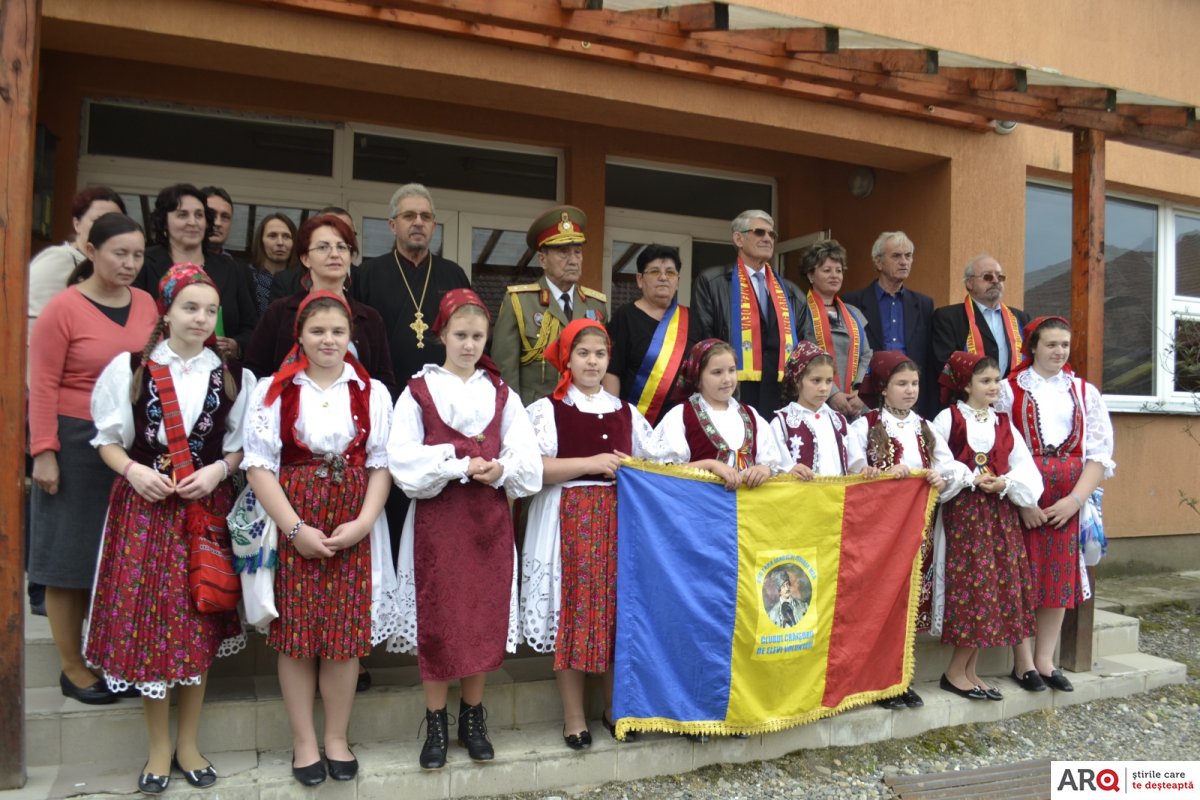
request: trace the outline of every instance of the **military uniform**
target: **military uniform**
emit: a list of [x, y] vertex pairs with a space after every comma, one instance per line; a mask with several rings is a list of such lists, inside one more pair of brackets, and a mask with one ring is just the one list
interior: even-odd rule
[[[505, 381], [516, 390], [525, 406], [550, 394], [559, 380], [559, 372], [542, 358], [544, 350], [572, 319], [591, 319], [607, 324], [606, 294], [576, 284], [571, 291], [572, 316], [567, 319], [557, 298], [552, 297], [547, 279], [544, 275], [535, 283], [510, 286], [502, 300], [493, 333], [491, 354]], [[527, 243], [534, 252], [541, 248], [583, 243], [586, 218], [581, 210], [565, 206], [552, 209], [535, 220], [527, 235]]]

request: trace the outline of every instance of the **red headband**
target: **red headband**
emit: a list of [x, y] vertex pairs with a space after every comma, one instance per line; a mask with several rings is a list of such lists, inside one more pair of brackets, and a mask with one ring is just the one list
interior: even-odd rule
[[[1044, 315], [1031, 320], [1022, 331], [1022, 361], [1012, 372], [1010, 377], [1032, 367], [1034, 361], [1031, 340], [1033, 334], [1046, 323], [1053, 320], [1060, 321], [1070, 329], [1070, 322], [1063, 317], [1055, 315]], [[1069, 362], [1064, 364], [1063, 370], [1073, 374], [1073, 370]]]
[[[473, 290], [466, 288], [457, 288], [449, 291], [444, 295], [439, 305], [439, 312], [430, 329], [435, 336], [440, 334], [451, 318], [459, 309], [469, 305], [476, 306], [482, 309], [490, 326], [491, 318], [490, 313], [481, 298]], [[489, 356], [482, 353], [476, 364], [493, 378], [493, 383], [498, 383], [501, 377], [499, 368]]]
[[555, 341], [545, 348], [543, 355], [544, 360], [556, 368], [562, 376], [552, 394], [553, 399], [563, 400], [573, 380], [568, 364], [576, 340], [583, 331], [594, 328], [604, 335], [606, 342], [610, 342], [607, 331], [598, 321], [584, 318], [571, 321]]
[[954, 392], [963, 392], [971, 380], [975, 368], [980, 361], [988, 356], [981, 354], [974, 354], [962, 351], [957, 351], [951, 354], [939, 378], [941, 404], [945, 406], [950, 404]]
[[906, 363], [911, 364], [916, 368], [915, 362], [902, 351], [876, 351], [872, 356], [867, 373], [859, 387], [859, 396], [867, 405], [876, 406], [881, 398], [891, 376], [899, 367]]

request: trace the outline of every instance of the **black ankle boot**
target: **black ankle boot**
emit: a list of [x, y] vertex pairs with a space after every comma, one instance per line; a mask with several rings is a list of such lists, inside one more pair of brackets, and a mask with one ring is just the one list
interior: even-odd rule
[[471, 759], [477, 761], [487, 761], [494, 759], [494, 749], [487, 735], [486, 720], [486, 711], [482, 703], [470, 707], [460, 700], [460, 710], [458, 718], [458, 744], [466, 748]]
[[425, 718], [426, 732], [426, 738], [419, 757], [420, 766], [424, 769], [430, 770], [439, 769], [445, 766], [448, 746], [448, 717], [446, 707], [436, 711], [431, 711], [427, 709]]

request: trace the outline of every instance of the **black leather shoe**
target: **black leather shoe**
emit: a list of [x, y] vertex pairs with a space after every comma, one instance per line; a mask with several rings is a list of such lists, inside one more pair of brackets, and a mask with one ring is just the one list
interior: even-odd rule
[[62, 694], [66, 697], [74, 699], [79, 702], [91, 705], [100, 705], [113, 703], [118, 699], [116, 695], [109, 691], [104, 680], [99, 680], [90, 686], [82, 688], [75, 686], [71, 680], [64, 673], [60, 673], [60, 686]]
[[356, 693], [361, 693], [370, 689], [372, 685], [372, 677], [369, 671], [363, 670], [358, 673], [356, 685]]
[[571, 749], [576, 750], [581, 750], [590, 749], [592, 742], [592, 738], [589, 730], [585, 728], [581, 733], [568, 735], [564, 732], [563, 736], [565, 744]]
[[469, 757], [475, 761], [489, 761], [494, 759], [494, 749], [487, 734], [486, 717], [486, 710], [482, 703], [472, 706], [466, 704], [460, 700], [460, 710], [457, 722], [457, 744], [467, 749]]
[[302, 767], [295, 766], [293, 753], [293, 759], [292, 774], [296, 781], [305, 786], [313, 787], [322, 784], [326, 779], [325, 763], [319, 759], [312, 764]]
[[985, 688], [981, 687], [988, 700], [997, 701], [1003, 701], [1003, 695], [999, 689], [991, 688]]
[[626, 742], [636, 741], [639, 736], [639, 732], [633, 731], [626, 731], [624, 739], [618, 740], [615, 728], [615, 724], [608, 718], [607, 714], [602, 712], [602, 716], [601, 721], [603, 726], [610, 734], [615, 741]]
[[968, 690], [961, 689], [956, 686], [943, 673], [939, 683], [939, 687], [944, 690], [970, 700], [986, 700], [988, 698], [983, 689], [977, 686], [973, 686]]
[[172, 769], [181, 772], [187, 781], [192, 787], [199, 788], [206, 788], [214, 784], [218, 778], [214, 768], [211, 763], [201, 769], [189, 771], [182, 768], [176, 756], [172, 757]]
[[139, 777], [137, 783], [138, 790], [144, 794], [151, 795], [157, 795], [163, 793], [168, 787], [170, 780], [170, 775], [157, 775], [146, 772], [142, 772]]
[[907, 708], [919, 708], [924, 706], [923, 700], [910, 686], [905, 691], [902, 697], [904, 704]]
[[1018, 675], [1015, 668], [1011, 674], [1012, 679], [1023, 689], [1030, 692], [1041, 692], [1047, 690], [1047, 685], [1040, 675], [1036, 670], [1030, 670], [1022, 675]]
[[876, 705], [889, 710], [900, 710], [908, 707], [903, 694], [883, 699], [876, 701]]
[[352, 752], [352, 759], [348, 761], [339, 761], [327, 757], [328, 773], [333, 780], [340, 781], [348, 781], [352, 780], [356, 777], [358, 769], [358, 763]]
[[1073, 686], [1069, 680], [1064, 676], [1061, 670], [1056, 669], [1049, 675], [1038, 675], [1045, 683], [1056, 690], [1066, 692], [1073, 692]]
[[445, 766], [448, 746], [448, 716], [446, 708], [435, 711], [431, 711], [427, 709], [424, 723], [426, 727], [426, 738], [419, 756], [419, 763], [422, 768], [428, 770], [436, 770]]

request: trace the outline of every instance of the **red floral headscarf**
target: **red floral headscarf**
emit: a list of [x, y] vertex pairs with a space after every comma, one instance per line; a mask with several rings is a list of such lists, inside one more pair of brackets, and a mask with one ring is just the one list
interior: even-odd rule
[[[264, 404], [269, 407], [280, 395], [284, 387], [292, 380], [295, 375], [307, 369], [309, 362], [299, 343], [300, 323], [304, 310], [312, 303], [320, 299], [331, 299], [336, 301], [345, 309], [348, 319], [353, 319], [353, 314], [348, 303], [343, 295], [324, 290], [318, 290], [308, 294], [300, 304], [295, 318], [294, 335], [297, 341], [285, 358], [278, 371], [273, 375], [270, 386], [265, 397]], [[360, 379], [369, 386], [370, 376], [348, 348], [344, 357], [345, 362], [351, 365]]]
[[[449, 291], [444, 295], [439, 305], [438, 314], [430, 329], [434, 335], [440, 335], [452, 316], [461, 308], [468, 305], [476, 306], [482, 309], [490, 326], [491, 318], [490, 313], [481, 298], [473, 290], [466, 288], [457, 288]], [[497, 381], [501, 378], [499, 368], [490, 357], [482, 353], [476, 365], [485, 371]]]
[[545, 348], [543, 355], [545, 361], [555, 367], [560, 372], [561, 377], [551, 396], [556, 400], [561, 400], [565, 397], [573, 379], [568, 363], [576, 340], [583, 331], [594, 328], [600, 332], [611, 346], [607, 331], [599, 322], [587, 318], [573, 320], [562, 331], [557, 339]]
[[911, 364], [916, 367], [915, 362], [902, 351], [885, 351], [875, 351], [868, 366], [868, 371], [859, 387], [859, 396], [868, 406], [877, 407], [890, 378], [899, 367], [905, 364]]
[[689, 397], [699, 390], [700, 374], [700, 366], [706, 353], [713, 347], [720, 344], [727, 344], [724, 340], [716, 338], [710, 338], [699, 341], [695, 344], [684, 361], [680, 366], [676, 383], [676, 390], [682, 397]]
[[974, 354], [962, 351], [958, 351], [951, 354], [938, 380], [940, 388], [940, 399], [943, 406], [949, 405], [955, 393], [965, 391], [971, 380], [975, 366], [987, 356], [983, 354]]
[[[193, 263], [180, 263], [172, 266], [159, 282], [156, 305], [159, 316], [165, 316], [173, 304], [174, 300], [183, 289], [192, 285], [207, 285], [216, 290], [216, 285], [202, 267]], [[205, 340], [204, 345], [208, 347], [216, 347], [215, 331]]]
[[[1032, 367], [1034, 362], [1032, 347], [1032, 335], [1048, 321], [1059, 321], [1066, 325], [1069, 331], [1070, 322], [1063, 317], [1055, 315], [1044, 315], [1031, 320], [1022, 331], [1022, 362], [1010, 373], [1010, 377], [1014, 376], [1023, 371]], [[1063, 367], [1063, 372], [1074, 375], [1072, 366], [1068, 361]]]

